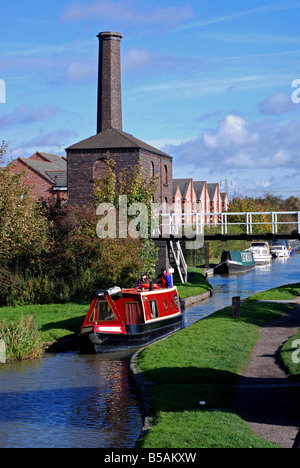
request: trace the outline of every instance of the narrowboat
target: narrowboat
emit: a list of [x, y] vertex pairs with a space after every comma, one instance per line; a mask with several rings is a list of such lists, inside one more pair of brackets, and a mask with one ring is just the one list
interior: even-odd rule
[[156, 285], [150, 290], [148, 285], [141, 285], [141, 288], [123, 289], [116, 287], [106, 290], [98, 290], [95, 294], [86, 317], [80, 331], [80, 342], [82, 351], [104, 353], [136, 349], [150, 344], [182, 328], [183, 316], [181, 309], [177, 288], [174, 286], [170, 288], [161, 288]]
[[255, 269], [255, 263], [252, 252], [248, 251], [223, 251], [220, 264], [214, 268], [214, 274], [225, 274], [240, 273], [249, 271]]

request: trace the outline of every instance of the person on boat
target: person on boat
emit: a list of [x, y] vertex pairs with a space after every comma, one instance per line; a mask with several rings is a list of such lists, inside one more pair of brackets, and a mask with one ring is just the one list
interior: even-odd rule
[[170, 274], [170, 273], [167, 272], [166, 268], [162, 268], [160, 277], [161, 275], [160, 283], [162, 288], [171, 288], [172, 286], [172, 278]]
[[137, 287], [140, 288], [143, 286], [141, 285], [149, 285], [149, 289], [152, 282], [153, 281], [149, 278], [148, 277], [146, 273], [143, 273], [141, 276], [140, 280], [138, 282]]

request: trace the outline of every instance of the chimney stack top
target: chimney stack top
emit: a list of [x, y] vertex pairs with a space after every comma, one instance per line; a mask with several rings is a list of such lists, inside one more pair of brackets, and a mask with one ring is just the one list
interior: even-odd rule
[[111, 39], [115, 38], [120, 40], [121, 38], [122, 40], [122, 35], [118, 32], [106, 31], [108, 32], [102, 32], [97, 35], [97, 37], [100, 39], [98, 40], [103, 39], [108, 38], [106, 39]]

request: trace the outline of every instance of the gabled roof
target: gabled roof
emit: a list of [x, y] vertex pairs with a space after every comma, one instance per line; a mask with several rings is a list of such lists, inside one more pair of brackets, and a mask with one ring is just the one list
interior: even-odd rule
[[174, 179], [173, 181], [172, 188], [173, 196], [172, 194], [173, 198], [176, 196], [176, 193], [179, 188], [180, 193], [180, 197], [182, 197], [181, 191], [180, 190], [179, 185], [175, 185], [174, 183]]
[[[56, 165], [57, 166], [58, 166], [62, 169], [60, 170], [65, 170], [66, 168], [66, 159], [65, 157], [61, 157], [55, 154], [44, 153], [42, 152], [37, 152], [36, 154], [40, 156], [47, 161]], [[33, 157], [29, 158], [32, 159], [33, 159]]]
[[207, 187], [209, 195], [211, 200], [213, 200], [214, 197], [217, 189], [218, 187], [218, 183], [211, 183], [207, 184]]
[[194, 181], [193, 183], [195, 192], [196, 194], [197, 200], [200, 200], [203, 190], [206, 184], [206, 182], [204, 181]]
[[161, 151], [125, 132], [118, 130], [114, 128], [111, 128], [79, 142], [67, 148], [66, 147], [66, 151], [81, 150], [97, 150], [102, 149], [106, 150], [113, 149], [143, 149], [168, 158], [172, 157]]
[[67, 163], [65, 158], [62, 158], [57, 155], [52, 155], [44, 153], [37, 153], [43, 157], [48, 161], [43, 161], [30, 158], [18, 158], [23, 164], [29, 167], [38, 173], [43, 177], [56, 186], [63, 187], [67, 187]]
[[[173, 179], [173, 187], [175, 187], [175, 188], [179, 187], [181, 194], [183, 198], [186, 198], [187, 192], [189, 187], [192, 180], [193, 179]], [[175, 192], [176, 194], [176, 191]]]
[[227, 192], [220, 192], [220, 196], [221, 196], [223, 202], [225, 202], [226, 198], [228, 199], [228, 195]]

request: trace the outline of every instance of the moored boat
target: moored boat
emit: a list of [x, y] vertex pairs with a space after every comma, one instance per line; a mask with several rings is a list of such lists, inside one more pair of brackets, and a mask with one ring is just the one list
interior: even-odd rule
[[256, 264], [264, 264], [271, 263], [272, 259], [272, 256], [269, 250], [266, 246], [253, 246], [253, 243], [247, 251], [250, 251], [253, 255], [254, 260]]
[[300, 241], [297, 239], [280, 239], [275, 242], [274, 246], [280, 245], [284, 245], [287, 249], [289, 251], [290, 255], [298, 253], [300, 253]]
[[282, 257], [286, 258], [290, 257], [290, 253], [286, 246], [284, 245], [277, 244], [277, 245], [272, 246], [271, 251], [272, 256], [276, 258], [279, 257], [283, 258]]
[[221, 259], [221, 263], [214, 268], [214, 274], [224, 274], [241, 273], [249, 271], [255, 268], [255, 263], [253, 255], [250, 251], [223, 251]]
[[147, 289], [147, 285], [143, 284], [141, 288], [123, 289], [116, 287], [106, 290], [97, 290], [81, 329], [80, 338], [82, 350], [92, 351], [98, 353], [103, 353], [135, 349], [152, 343], [182, 328], [183, 315], [181, 311], [177, 288], [161, 288], [157, 287], [153, 290]]

